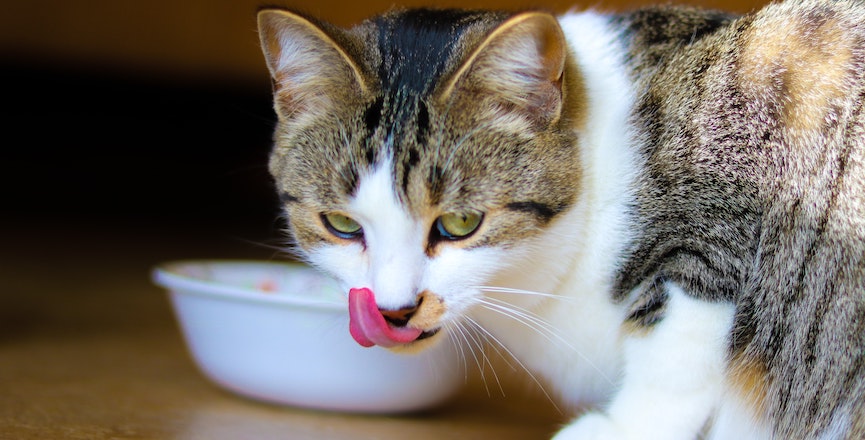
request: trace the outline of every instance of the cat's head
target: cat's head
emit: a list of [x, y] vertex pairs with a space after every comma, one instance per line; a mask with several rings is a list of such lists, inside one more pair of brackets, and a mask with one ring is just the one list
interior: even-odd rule
[[581, 173], [576, 138], [585, 111], [581, 81], [555, 17], [541, 12], [509, 14], [452, 10], [411, 10], [388, 13], [346, 30], [282, 9], [259, 12], [259, 28], [263, 50], [274, 81], [275, 109], [279, 119], [270, 166], [287, 215], [289, 230], [305, 260], [338, 278], [349, 294], [352, 334], [360, 344], [396, 347], [423, 347], [481, 301], [483, 286], [537, 252], [537, 239], [576, 201]]

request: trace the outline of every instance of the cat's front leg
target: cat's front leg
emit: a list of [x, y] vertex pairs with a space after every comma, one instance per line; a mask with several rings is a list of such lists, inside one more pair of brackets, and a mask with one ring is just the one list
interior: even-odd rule
[[664, 318], [647, 329], [628, 330], [623, 344], [625, 365], [621, 386], [604, 412], [591, 412], [583, 415], [556, 435], [555, 440], [618, 439], [678, 439], [689, 440], [697, 438], [719, 400], [723, 387], [728, 339], [736, 308], [731, 304], [711, 303], [689, 297], [681, 288], [669, 281], [663, 284], [667, 300]]

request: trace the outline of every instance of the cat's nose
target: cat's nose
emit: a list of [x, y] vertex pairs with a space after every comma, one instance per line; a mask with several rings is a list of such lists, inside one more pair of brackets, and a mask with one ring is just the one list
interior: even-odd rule
[[422, 301], [422, 297], [420, 297], [417, 303], [397, 310], [380, 310], [382, 315], [388, 323], [396, 327], [405, 327], [411, 318], [418, 310]]

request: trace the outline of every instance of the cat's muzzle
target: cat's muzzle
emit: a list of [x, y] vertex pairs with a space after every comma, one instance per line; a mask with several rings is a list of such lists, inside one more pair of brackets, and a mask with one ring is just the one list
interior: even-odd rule
[[417, 311], [420, 303], [416, 307], [395, 311], [382, 311], [378, 308], [373, 292], [367, 288], [352, 288], [349, 293], [350, 332], [355, 341], [366, 348], [375, 345], [386, 347], [394, 347], [408, 344], [431, 337], [438, 332], [438, 327], [428, 331], [408, 325], [409, 321]]

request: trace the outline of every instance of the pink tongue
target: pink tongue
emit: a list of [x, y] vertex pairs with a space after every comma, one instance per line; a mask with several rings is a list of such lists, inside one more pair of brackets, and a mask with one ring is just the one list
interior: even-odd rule
[[379, 345], [385, 347], [390, 347], [411, 342], [417, 339], [423, 330], [407, 327], [392, 327], [386, 322], [384, 317], [379, 310], [376, 304], [373, 292], [366, 288], [352, 288], [349, 293], [350, 334], [361, 346], [368, 347]]

